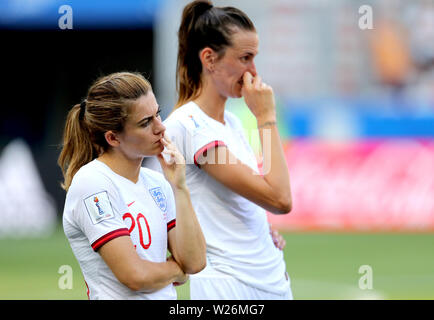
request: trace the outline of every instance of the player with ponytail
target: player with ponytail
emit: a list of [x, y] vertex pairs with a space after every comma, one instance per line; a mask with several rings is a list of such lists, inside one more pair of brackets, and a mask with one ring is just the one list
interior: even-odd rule
[[[284, 244], [282, 237], [271, 234], [265, 211], [277, 214], [286, 214], [292, 209], [292, 202], [288, 170], [276, 124], [275, 102], [272, 88], [263, 82], [256, 69], [254, 59], [258, 52], [258, 36], [252, 22], [245, 13], [235, 7], [214, 7], [210, 1], [193, 1], [184, 7], [178, 34], [177, 83], [178, 99], [174, 110], [164, 123], [168, 134], [187, 161], [186, 176], [194, 207], [207, 242], [207, 267], [197, 275], [190, 277], [191, 299], [292, 299], [290, 281], [281, 250]], [[234, 115], [225, 109], [226, 99], [244, 97], [246, 104], [256, 118], [264, 159], [264, 171], [260, 174], [254, 153], [248, 144], [240, 122]]]
[[[64, 231], [82, 270], [90, 299], [177, 299], [173, 283], [184, 283], [188, 274], [196, 273], [205, 267], [205, 241], [190, 200], [189, 192], [185, 182], [185, 161], [173, 144], [165, 135], [165, 128], [159, 115], [160, 109], [148, 81], [138, 73], [121, 72], [98, 78], [90, 88], [85, 99], [70, 110], [66, 121], [62, 149], [58, 162], [64, 175], [63, 188], [67, 191], [63, 218]], [[141, 167], [143, 157], [157, 157], [165, 175]], [[166, 258], [167, 250], [171, 251], [171, 256]], [[167, 161], [163, 158], [162, 153], [167, 154]]]

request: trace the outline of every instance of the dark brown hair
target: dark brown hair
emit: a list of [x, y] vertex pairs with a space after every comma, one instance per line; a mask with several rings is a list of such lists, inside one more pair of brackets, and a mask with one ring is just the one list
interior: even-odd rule
[[61, 167], [64, 178], [62, 186], [67, 191], [74, 175], [82, 166], [94, 159], [104, 152], [108, 150], [109, 146], [105, 138], [105, 132], [109, 131], [118, 132], [122, 132], [129, 114], [131, 107], [141, 95], [145, 95], [152, 89], [150, 84], [140, 73], [120, 72], [98, 78], [89, 89], [86, 99], [80, 104], [74, 105], [67, 116], [64, 132], [62, 149], [58, 161], [59, 166]]
[[245, 13], [238, 9], [233, 7], [214, 7], [210, 1], [194, 1], [185, 6], [182, 15], [181, 23], [178, 33], [178, 51], [176, 80], [177, 84], [178, 98], [175, 108], [176, 108], [195, 98], [201, 90], [201, 81], [202, 65], [199, 57], [199, 53], [203, 48], [208, 47], [218, 53], [219, 57], [223, 56], [226, 48], [232, 45], [231, 38], [232, 34], [238, 29], [249, 31], [256, 31], [252, 22]]

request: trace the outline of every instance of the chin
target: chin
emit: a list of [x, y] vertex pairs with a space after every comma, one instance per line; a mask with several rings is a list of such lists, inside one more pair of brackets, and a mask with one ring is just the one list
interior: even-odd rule
[[164, 151], [164, 147], [162, 144], [158, 146], [155, 150], [156, 150], [154, 155], [156, 156], [157, 155], [161, 153], [162, 153], [163, 149]]

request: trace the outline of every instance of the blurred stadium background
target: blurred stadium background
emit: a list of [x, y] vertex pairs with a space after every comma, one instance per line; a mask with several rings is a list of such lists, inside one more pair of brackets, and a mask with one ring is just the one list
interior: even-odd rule
[[[255, 22], [260, 38], [257, 68], [264, 80], [273, 86], [278, 107], [279, 127], [284, 142], [292, 185], [294, 208], [290, 215], [269, 217], [270, 222], [284, 235], [287, 242], [285, 256], [295, 299], [434, 299], [434, 3], [429, 0], [303, 0], [251, 0], [215, 1], [216, 6], [232, 5], [243, 9]], [[5, 0], [0, 3], [0, 37], [2, 45], [1, 57], [3, 81], [0, 126], [0, 299], [86, 299], [86, 289], [81, 272], [60, 226], [65, 194], [60, 187], [61, 171], [56, 165], [65, 117], [72, 105], [81, 101], [92, 81], [100, 75], [123, 70], [142, 72], [151, 80], [159, 103], [163, 106], [163, 118], [170, 112], [175, 100], [176, 31], [185, 0], [64, 1], [52, 0]], [[242, 100], [230, 100], [227, 107], [241, 118], [253, 147], [258, 150], [254, 120]], [[73, 273], [73, 289], [60, 289], [63, 265], [71, 266]], [[358, 9], [365, 4], [373, 10], [372, 30], [360, 28], [359, 23], [365, 14]], [[71, 22], [62, 5], [69, 5], [72, 10], [72, 30], [59, 28], [59, 23]], [[362, 266], [368, 266], [372, 272], [372, 287], [363, 286], [367, 275]], [[177, 288], [181, 299], [189, 299], [188, 284]]]

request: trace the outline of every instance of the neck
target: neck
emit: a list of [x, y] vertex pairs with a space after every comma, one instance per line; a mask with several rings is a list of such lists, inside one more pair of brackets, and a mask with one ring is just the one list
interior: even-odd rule
[[228, 97], [223, 96], [217, 91], [214, 86], [209, 85], [208, 81], [204, 81], [204, 84], [200, 94], [194, 101], [207, 115], [215, 120], [225, 124], [224, 117], [225, 104]]
[[113, 171], [117, 174], [126, 178], [136, 184], [139, 178], [141, 165], [143, 158], [131, 159], [127, 159], [124, 155], [120, 153], [115, 151], [105, 152], [97, 159], [104, 163]]

